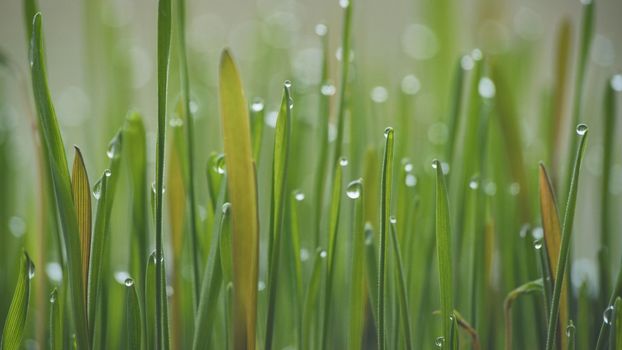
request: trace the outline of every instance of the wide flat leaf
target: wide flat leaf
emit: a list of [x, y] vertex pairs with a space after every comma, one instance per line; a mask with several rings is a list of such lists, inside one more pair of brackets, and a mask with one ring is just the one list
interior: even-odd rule
[[73, 318], [76, 334], [76, 341], [79, 348], [89, 349], [86, 308], [84, 287], [78, 222], [72, 196], [71, 185], [64, 146], [48, 87], [42, 29], [42, 17], [39, 12], [33, 19], [33, 31], [30, 56], [32, 83], [39, 124], [43, 138], [45, 153], [49, 165], [60, 224], [63, 234], [64, 245], [66, 250], [69, 283], [71, 295]]
[[25, 251], [21, 258], [19, 272], [17, 282], [9, 308], [2, 334], [2, 350], [18, 350], [20, 347], [26, 324], [29, 306], [29, 301], [31, 286], [31, 280], [34, 276], [34, 265]]
[[238, 70], [229, 51], [225, 49], [221, 56], [219, 73], [220, 78], [219, 92], [220, 104], [223, 133], [223, 139], [227, 172], [227, 184], [232, 213], [231, 217], [232, 223], [234, 298], [233, 322], [234, 326], [234, 350], [255, 349], [255, 338], [257, 303], [257, 293], [259, 250], [259, 233], [257, 199], [256, 176], [252, 155], [247, 101], [244, 95]]

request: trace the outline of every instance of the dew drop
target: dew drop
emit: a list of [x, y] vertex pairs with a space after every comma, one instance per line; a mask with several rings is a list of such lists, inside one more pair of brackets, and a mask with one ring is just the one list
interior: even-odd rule
[[258, 291], [260, 291], [260, 292], [264, 290], [265, 290], [266, 286], [265, 282], [263, 281], [259, 281], [258, 284]]
[[582, 124], [578, 124], [576, 128], [576, 131], [579, 136], [584, 136], [587, 132], [588, 130], [588, 126], [586, 124], [580, 123]]
[[364, 229], [365, 237], [365, 244], [367, 245], [371, 245], [373, 241], [373, 227], [371, 223], [366, 221]]
[[107, 149], [106, 154], [109, 159], [115, 159], [119, 157], [121, 152], [121, 137], [119, 132], [110, 142], [108, 145]]
[[322, 37], [326, 35], [328, 31], [328, 27], [324, 24], [320, 23], [315, 26], [315, 32], [318, 36]]
[[[152, 193], [156, 194], [157, 192], [156, 186], [156, 182], [154, 182], [156, 181], [152, 182]], [[161, 192], [163, 194], [165, 193], [166, 189], [165, 185], [164, 187], [163, 185]]]
[[252, 104], [251, 102], [251, 111], [256, 113], [260, 112], [264, 110], [264, 101], [260, 97], [256, 97], [253, 100]]
[[568, 338], [572, 338], [574, 336], [575, 332], [575, 327], [572, 321], [573, 320], [570, 320], [568, 325], [566, 328], [566, 335]]
[[347, 187], [346, 191], [346, 195], [351, 199], [356, 199], [360, 198], [362, 189], [362, 181], [361, 179], [357, 179], [350, 182]]
[[339, 6], [344, 9], [345, 9], [350, 6], [350, 1], [348, 0], [339, 0]]
[[296, 190], [294, 193], [294, 198], [299, 202], [303, 201], [305, 198], [305, 194], [299, 190]]
[[198, 103], [194, 100], [190, 100], [189, 103], [189, 109], [191, 114], [193, 115], [197, 113], [199, 108], [199, 107]]
[[607, 307], [603, 313], [603, 320], [605, 324], [610, 325], [611, 325], [613, 321], [614, 307], [610, 305], [610, 306]]
[[480, 49], [475, 49], [471, 52], [471, 56], [473, 60], [478, 61], [482, 59], [483, 57], [483, 55]]
[[440, 349], [443, 347], [445, 340], [443, 336], [440, 336], [435, 339], [435, 346]]
[[54, 282], [61, 282], [63, 276], [62, 269], [60, 264], [56, 262], [51, 262], [46, 264], [45, 269], [47, 275], [50, 280]]
[[482, 77], [479, 82], [478, 87], [478, 91], [481, 97], [488, 99], [490, 99], [494, 97], [496, 92], [496, 89], [493, 81], [488, 77]]
[[329, 83], [327, 84], [322, 85], [320, 90], [322, 95], [327, 96], [331, 96], [335, 95], [336, 91], [336, 87], [332, 84]]
[[474, 68], [474, 61], [471, 55], [463, 55], [460, 62], [462, 70], [468, 71]]
[[407, 174], [405, 178], [405, 185], [408, 187], [413, 187], [415, 186], [417, 182], [417, 178], [412, 174]]
[[377, 86], [371, 89], [370, 96], [373, 102], [378, 103], [383, 103], [387, 101], [388, 97], [388, 92], [386, 88], [382, 86]]
[[393, 134], [393, 129], [392, 127], [388, 127], [384, 130], [384, 134], [385, 138], [389, 138], [387, 137], [390, 137], [388, 136]]
[[407, 161], [407, 162], [403, 164], [405, 165], [403, 167], [405, 172], [409, 172], [413, 171], [414, 167], [413, 167], [412, 163], [411, 163]]
[[290, 80], [285, 80], [284, 83], [284, 87], [289, 89], [290, 87], [291, 89], [292, 84]]
[[325, 258], [327, 257], [327, 253], [326, 250], [322, 249], [320, 252], [320, 258]]
[[343, 157], [341, 157], [339, 161], [340, 166], [344, 167], [348, 165], [348, 161], [347, 158]]
[[114, 273], [114, 277], [117, 283], [122, 284], [123, 284], [127, 281], [126, 280], [130, 278], [130, 276], [128, 272], [126, 271], [117, 271]]
[[225, 159], [224, 155], [220, 156], [219, 156], [216, 162], [216, 169], [215, 169], [217, 173], [222, 175], [223, 174], [226, 172], [226, 168]]
[[479, 185], [480, 184], [476, 181], [478, 180], [471, 180], [469, 183], [469, 188], [473, 190], [474, 190], [478, 189]]
[[302, 248], [300, 250], [300, 260], [303, 262], [308, 260], [310, 256], [308, 249]]
[[126, 287], [132, 287], [134, 284], [134, 280], [131, 278], [127, 278], [124, 283]]
[[490, 196], [494, 196], [496, 194], [497, 188], [496, 184], [494, 182], [490, 181], [488, 181], [485, 186], [484, 189], [485, 193]]
[[516, 182], [513, 182], [509, 187], [509, 191], [510, 195], [515, 196], [519, 194], [520, 192], [520, 184]]
[[228, 215], [229, 212], [231, 207], [231, 203], [229, 202], [225, 202], [222, 206], [221, 210], [223, 215]]
[[23, 218], [19, 216], [12, 216], [9, 220], [9, 229], [12, 235], [17, 238], [21, 237], [25, 234], [26, 230], [26, 224]]
[[182, 118], [176, 116], [176, 117], [171, 118], [169, 121], [169, 125], [173, 128], [177, 128], [183, 126], [184, 123]]
[[99, 200], [101, 196], [101, 185], [102, 179], [100, 178], [95, 184], [93, 187], [92, 191], [93, 197], [97, 200]]
[[541, 227], [535, 227], [532, 231], [532, 237], [536, 240], [542, 239], [544, 236], [543, 232], [543, 228]]
[[33, 279], [35, 275], [35, 267], [31, 260], [29, 258], [28, 260], [28, 277], [29, 279]]
[[392, 224], [396, 224], [397, 222], [397, 220], [395, 216], [393, 215], [392, 214], [389, 218], [389, 222]]
[[272, 111], [268, 112], [265, 118], [265, 122], [269, 127], [274, 128], [276, 127], [278, 117], [278, 113], [275, 111]]
[[610, 82], [611, 88], [617, 92], [622, 92], [622, 74], [616, 74], [611, 78]]
[[433, 169], [437, 169], [438, 167], [440, 162], [437, 160], [435, 158], [432, 162], [432, 167]]
[[528, 230], [529, 232], [530, 226], [528, 223], [526, 223], [522, 225], [520, 230], [519, 233], [519, 237], [521, 238], [525, 238], [527, 235]]
[[404, 76], [401, 82], [401, 90], [404, 94], [409, 95], [416, 95], [420, 89], [421, 85], [419, 79], [414, 75], [410, 74], [405, 76]]
[[543, 244], [543, 243], [542, 239], [537, 239], [535, 240], [534, 241], [534, 247], [536, 250], [540, 250], [542, 248]]
[[53, 304], [56, 302], [57, 298], [57, 291], [56, 289], [52, 291], [49, 298], [49, 302]]

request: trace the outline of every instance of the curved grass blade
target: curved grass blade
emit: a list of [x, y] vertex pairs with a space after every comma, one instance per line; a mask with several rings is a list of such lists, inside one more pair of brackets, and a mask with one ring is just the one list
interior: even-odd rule
[[49, 308], [50, 312], [49, 321], [49, 345], [50, 349], [55, 350], [63, 350], [63, 325], [62, 321], [63, 317], [63, 304], [62, 295], [59, 295], [58, 289], [54, 288], [50, 295], [49, 301], [50, 303]]
[[[75, 150], [75, 154], [72, 171], [72, 191], [74, 204], [77, 216], [80, 236], [82, 264], [82, 273], [84, 284], [84, 291], [88, 291], [88, 275], [90, 258], [92, 213], [91, 204], [91, 190], [86, 169], [81, 151], [77, 146], [74, 146]], [[85, 292], [85, 298], [87, 297]]]
[[380, 191], [380, 233], [379, 256], [378, 285], [378, 311], [377, 315], [378, 319], [378, 349], [384, 350], [386, 346], [385, 333], [385, 299], [387, 274], [386, 257], [388, 248], [386, 243], [389, 229], [389, 219], [390, 213], [393, 165], [394, 129], [389, 127], [384, 130], [385, 142], [385, 146], [382, 167]]
[[234, 329], [234, 349], [255, 349], [255, 343], [257, 303], [258, 262], [259, 248], [258, 242], [259, 234], [257, 205], [256, 174], [252, 158], [249, 122], [247, 105], [238, 71], [228, 50], [224, 50], [221, 56], [220, 65], [220, 103], [226, 164], [228, 173], [227, 184], [232, 209], [234, 290], [234, 313], [233, 317]]
[[134, 280], [131, 278], [127, 278], [124, 283], [126, 288], [126, 299], [125, 310], [126, 322], [127, 346], [128, 349], [141, 349], [142, 343], [142, 324], [139, 300], [137, 291], [135, 287]]
[[20, 263], [20, 267], [16, 285], [6, 318], [2, 334], [2, 350], [18, 350], [20, 347], [26, 324], [29, 306], [29, 301], [31, 286], [31, 280], [34, 276], [34, 265], [27, 253], [23, 252]]
[[333, 295], [332, 287], [335, 270], [334, 268], [337, 252], [337, 239], [339, 228], [340, 210], [341, 204], [343, 169], [347, 164], [346, 158], [340, 158], [339, 162], [334, 165], [333, 190], [331, 197], [331, 203], [329, 221], [329, 231], [327, 257], [327, 263], [324, 302], [324, 310], [322, 328], [323, 326], [322, 337], [322, 345], [321, 349], [328, 349], [328, 337], [331, 309], [332, 293]]
[[279, 265], [281, 245], [281, 238], [285, 205], [285, 197], [287, 181], [287, 160], [290, 142], [291, 126], [291, 111], [292, 99], [290, 93], [291, 82], [286, 81], [284, 85], [284, 90], [280, 109], [277, 120], [274, 144], [272, 183], [271, 209], [270, 224], [269, 253], [270, 259], [268, 273], [268, 300], [265, 345], [265, 349], [270, 350], [272, 346], [274, 327], [276, 312], [276, 299], [278, 287]]
[[365, 318], [366, 302], [365, 298], [367, 294], [364, 277], [365, 264], [362, 262], [365, 257], [365, 226], [363, 214], [363, 203], [364, 199], [363, 192], [363, 180], [360, 178], [351, 182], [346, 189], [346, 193], [353, 202], [352, 231], [352, 267], [351, 274], [352, 276], [350, 305], [351, 309], [350, 318], [350, 330], [349, 335], [348, 348], [353, 350], [362, 348], [363, 332]]
[[391, 220], [390, 228], [393, 247], [394, 252], [397, 264], [398, 274], [399, 290], [398, 290], [400, 302], [400, 307], [402, 318], [404, 334], [405, 338], [404, 343], [406, 349], [413, 349], [411, 320], [410, 317], [408, 298], [408, 294], [402, 256], [400, 250], [400, 245], [398, 239], [396, 224], [396, 220]]
[[72, 198], [71, 185], [64, 146], [48, 87], [43, 42], [41, 13], [37, 13], [33, 19], [33, 28], [32, 41], [30, 47], [30, 63], [35, 104], [36, 104], [39, 124], [43, 138], [45, 152], [50, 171], [58, 213], [67, 258], [68, 276], [72, 302], [73, 318], [78, 346], [83, 349], [89, 348], [85, 294], [83, 286], [79, 231], [77, 217]]
[[324, 249], [318, 248], [315, 255], [315, 260], [306, 292], [303, 316], [303, 349], [312, 349], [317, 348], [317, 343], [314, 347], [311, 344], [313, 325], [313, 316], [318, 314], [317, 310], [318, 298], [320, 290], [323, 264], [326, 261], [327, 253]]
[[[558, 266], [561, 241], [561, 226], [556, 202], [552, 186], [544, 165], [540, 162], [539, 171], [540, 206], [543, 230], [549, 269], [548, 273], [552, 278], [555, 272], [551, 269]], [[568, 291], [567, 284], [563, 284], [560, 296], [559, 329], [563, 330], [569, 319], [568, 312]], [[566, 347], [567, 339], [560, 336], [562, 349]], [[555, 285], [555, 281], [553, 278], [550, 283], [546, 280], [544, 283]], [[551, 285], [545, 287], [550, 289]]]
[[472, 350], [480, 350], [481, 346], [479, 340], [479, 336], [475, 328], [468, 323], [460, 313], [456, 310], [454, 310], [454, 316], [456, 320], [458, 326], [468, 333], [471, 339]]
[[178, 25], [177, 32], [179, 36], [179, 64], [183, 105], [183, 111], [186, 127], [187, 177], [187, 187], [189, 218], [189, 229], [191, 238], [194, 286], [194, 294], [195, 310], [198, 306], [200, 289], [199, 247], [197, 235], [197, 214], [194, 179], [194, 119], [191, 112], [190, 105], [190, 84], [188, 72], [185, 25], [186, 9], [185, 0], [179, 0], [177, 12], [178, 16]]
[[156, 263], [155, 267], [156, 299], [155, 307], [156, 313], [156, 338], [155, 349], [167, 349], [169, 345], [165, 341], [165, 329], [169, 326], [165, 322], [165, 312], [168, 304], [165, 291], [162, 282], [165, 278], [164, 266], [163, 262], [164, 258], [162, 233], [163, 220], [162, 216], [163, 206], [164, 168], [166, 124], [167, 100], [171, 39], [171, 0], [159, 0], [158, 4], [157, 35], [157, 56], [158, 112], [156, 154], [155, 219]]
[[579, 175], [588, 133], [588, 127], [584, 124], [579, 124], [576, 129], [580, 140], [579, 147], [577, 151], [568, 194], [568, 199], [564, 218], [559, 256], [555, 274], [555, 280], [550, 315], [548, 322], [548, 327], [546, 347], [547, 350], [552, 350], [554, 346], [557, 326], [559, 318], [559, 313], [561, 292], [564, 285], [564, 276], [566, 270], [572, 232], [578, 187]]
[[512, 327], [511, 308], [513, 304], [519, 297], [537, 292], [542, 293], [544, 292], [543, 281], [542, 279], [532, 281], [528, 282], [516, 288], [509, 293], [506, 297], [504, 303], [505, 331], [505, 349], [508, 350], [512, 349]]
[[450, 319], [453, 310], [452, 281], [452, 267], [450, 247], [451, 247], [450, 229], [449, 225], [450, 223], [448, 199], [444, 176], [441, 162], [434, 159], [433, 166], [436, 172], [436, 241], [438, 261], [440, 292], [442, 327], [443, 331], [442, 335], [443, 339], [449, 339], [451, 334], [450, 329], [451, 328]]

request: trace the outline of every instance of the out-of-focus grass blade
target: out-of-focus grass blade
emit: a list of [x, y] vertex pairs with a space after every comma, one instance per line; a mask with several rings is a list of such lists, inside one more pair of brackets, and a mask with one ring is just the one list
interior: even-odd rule
[[190, 106], [190, 84], [188, 70], [186, 42], [186, 25], [185, 27], [186, 9], [185, 0], [179, 0], [177, 12], [178, 18], [177, 25], [178, 23], [177, 33], [179, 37], [179, 62], [181, 91], [183, 102], [183, 112], [185, 119], [186, 140], [187, 192], [187, 196], [189, 216], [189, 230], [191, 241], [192, 251], [194, 295], [195, 309], [198, 305], [200, 286], [199, 272], [200, 274], [199, 262], [200, 260], [197, 227], [197, 221], [196, 194], [194, 180], [194, 118]]
[[557, 46], [555, 56], [555, 77], [554, 96], [553, 115], [549, 124], [549, 129], [547, 133], [547, 140], [552, 168], [556, 174], [558, 168], [557, 165], [561, 157], [561, 139], [563, 135], [561, 125], [565, 125], [566, 115], [567, 87], [569, 58], [571, 57], [570, 48], [571, 50], [571, 23], [569, 18], [563, 19], [558, 28], [557, 39]]
[[617, 297], [614, 304], [614, 316], [612, 320], [612, 330], [610, 338], [610, 350], [617, 349], [622, 349], [622, 299], [619, 297]]
[[614, 142], [614, 133], [616, 129], [615, 121], [617, 112], [616, 93], [620, 89], [615, 86], [616, 80], [622, 79], [622, 75], [614, 75], [606, 84], [604, 103], [604, 116], [603, 124], [604, 128], [603, 145], [603, 158], [602, 167], [600, 221], [600, 239], [599, 262], [600, 299], [605, 301], [607, 297], [607, 293], [611, 290], [611, 273], [610, 258], [611, 254], [610, 249], [611, 240], [610, 211], [611, 213], [609, 184], [611, 175], [613, 151], [615, 147]]
[[234, 349], [255, 349], [255, 343], [259, 246], [258, 244], [259, 234], [257, 204], [256, 174], [252, 158], [249, 122], [247, 105], [238, 71], [229, 51], [225, 50], [221, 55], [220, 68], [220, 105], [223, 130], [223, 138], [227, 171], [227, 186], [232, 210], [234, 289], [234, 313], [233, 317], [234, 331]]
[[519, 297], [530, 294], [538, 292], [543, 293], [543, 280], [541, 279], [528, 282], [516, 288], [509, 293], [506, 297], [504, 303], [505, 331], [505, 349], [508, 350], [512, 349], [512, 325], [511, 308], [513, 304]]
[[318, 248], [315, 255], [315, 259], [310, 278], [306, 292], [303, 316], [303, 349], [316, 349], [319, 345], [315, 339], [312, 344], [310, 340], [314, 339], [312, 336], [314, 316], [319, 314], [317, 310], [318, 298], [320, 290], [323, 264], [326, 261], [327, 253], [324, 249]]
[[155, 279], [156, 289], [155, 287], [156, 301], [155, 307], [156, 313], [156, 338], [155, 349], [168, 349], [169, 344], [165, 342], [165, 328], [168, 328], [164, 315], [168, 304], [165, 291], [162, 282], [165, 278], [164, 266], [163, 235], [163, 201], [164, 175], [165, 143], [166, 127], [167, 97], [169, 77], [170, 50], [171, 44], [171, 0], [159, 0], [158, 4], [157, 35], [157, 76], [158, 92], [157, 96], [158, 104], [157, 115], [158, 113], [157, 127], [155, 193], [155, 229], [156, 252]]
[[195, 321], [195, 330], [192, 348], [196, 350], [210, 348], [210, 337], [214, 327], [214, 323], [218, 320], [218, 297], [220, 293], [222, 282], [221, 252], [220, 243], [222, 238], [225, 222], [229, 219], [231, 207], [229, 203], [223, 203], [225, 194], [225, 187], [223, 187], [219, 201], [221, 210], [216, 213], [215, 228], [207, 264], [202, 281], [198, 312]]
[[[544, 165], [540, 162], [539, 171], [540, 206], [546, 251], [548, 258], [548, 265], [551, 270], [548, 272], [550, 276], [554, 276], [553, 267], [558, 267], [561, 242], [561, 226], [556, 202], [551, 182]], [[564, 330], [564, 328], [568, 323], [568, 306], [567, 295], [568, 291], [567, 284], [563, 284], [560, 296], [559, 324], [560, 330]], [[566, 347], [567, 339], [560, 336], [562, 349]], [[554, 279], [550, 282], [546, 281], [543, 283], [550, 283], [554, 285], [556, 281]]]
[[405, 337], [404, 342], [406, 349], [413, 349], [412, 334], [412, 323], [410, 317], [407, 288], [403, 261], [400, 249], [400, 245], [398, 239], [396, 224], [395, 220], [391, 220], [390, 227], [393, 249], [397, 264], [397, 276], [399, 284], [399, 288], [398, 292], [400, 301], [400, 315], [402, 316], [403, 328]]
[[89, 349], [86, 308], [83, 284], [79, 231], [77, 217], [72, 198], [71, 185], [64, 146], [48, 88], [42, 30], [42, 15], [38, 12], [33, 19], [33, 30], [30, 55], [30, 63], [35, 104], [37, 108], [39, 123], [42, 133], [46, 156], [50, 169], [60, 224], [62, 228], [64, 244], [66, 248], [68, 275], [72, 302], [73, 318], [78, 346], [83, 349]]
[[552, 350], [555, 342], [557, 325], [559, 318], [559, 313], [561, 292], [564, 287], [564, 276], [566, 270], [572, 232], [578, 187], [579, 175], [588, 133], [588, 127], [584, 124], [578, 124], [576, 131], [580, 139], [579, 147], [576, 154], [568, 196], [567, 204], [564, 218], [559, 256], [555, 274], [555, 280], [550, 315], [548, 322], [548, 327], [546, 347], [547, 350]]
[[377, 313], [379, 309], [378, 304], [378, 269], [377, 265], [378, 261], [376, 254], [376, 251], [374, 243], [374, 234], [372, 225], [368, 222], [367, 222], [364, 229], [365, 239], [365, 259], [367, 282], [370, 302], [372, 307], [372, 313], [377, 323], [378, 317]]
[[145, 316], [145, 323], [146, 327], [145, 330], [146, 340], [145, 338], [146, 349], [156, 349], [156, 335], [155, 331], [156, 325], [156, 301], [155, 297], [156, 279], [156, 253], [154, 250], [148, 258], [146, 267], [145, 278], [145, 296], [144, 300]]
[[102, 274], [104, 262], [104, 251], [108, 237], [109, 217], [107, 208], [109, 208], [108, 202], [111, 198], [110, 192], [108, 186], [112, 174], [110, 170], [105, 170], [101, 177], [94, 186], [93, 190], [93, 194], [98, 202], [91, 245], [91, 252], [89, 266], [88, 293], [88, 318], [91, 341], [94, 341], [96, 313], [98, 309], [98, 299], [102, 291]]
[[31, 286], [31, 280], [34, 276], [34, 265], [25, 251], [22, 255], [17, 282], [5, 322], [2, 334], [2, 340], [1, 342], [3, 350], [18, 350], [20, 347], [26, 324], [29, 306], [29, 301]]
[[451, 324], [450, 317], [453, 311], [452, 267], [450, 247], [451, 247], [449, 205], [442, 165], [440, 161], [434, 159], [433, 166], [436, 172], [436, 241], [438, 261], [442, 324], [443, 334], [443, 344], [448, 344], [447, 340], [449, 340]]
[[458, 131], [457, 128], [458, 127], [460, 114], [463, 97], [464, 84], [465, 70], [462, 66], [462, 61], [463, 57], [461, 57], [456, 64], [452, 85], [451, 107], [448, 120], [448, 143], [446, 149], [447, 153], [446, 154], [450, 164], [453, 164], [454, 143], [457, 137], [456, 135]]
[[347, 103], [347, 87], [349, 79], [349, 74], [351, 54], [350, 36], [351, 28], [352, 6], [352, 0], [339, 2], [343, 9], [342, 45], [341, 46], [341, 73], [339, 91], [339, 95], [337, 115], [337, 133], [335, 143], [335, 150], [333, 154], [333, 166], [336, 166], [337, 162], [343, 155], [342, 149], [343, 145], [343, 138], [345, 126], [345, 115]]
[[329, 221], [329, 231], [327, 257], [327, 262], [324, 301], [324, 305], [322, 338], [321, 349], [328, 349], [328, 337], [331, 310], [332, 292], [332, 287], [335, 270], [335, 264], [337, 252], [337, 237], [339, 228], [340, 210], [341, 205], [343, 169], [347, 164], [346, 158], [340, 158], [339, 162], [334, 165], [334, 172]]
[[274, 144], [272, 183], [269, 249], [268, 290], [268, 299], [266, 329], [265, 348], [268, 350], [272, 348], [273, 335], [276, 312], [276, 299], [278, 287], [279, 265], [281, 245], [281, 237], [284, 220], [285, 198], [287, 182], [287, 160], [289, 151], [291, 128], [291, 114], [292, 98], [290, 94], [291, 83], [287, 80], [284, 85], [284, 90], [280, 109], [277, 120]]
[[387, 277], [386, 257], [388, 248], [386, 244], [389, 227], [393, 166], [394, 129], [389, 127], [384, 130], [385, 142], [385, 146], [382, 167], [380, 186], [380, 232], [378, 282], [378, 311], [377, 315], [378, 321], [378, 348], [382, 350], [386, 348], [385, 331], [385, 306], [386, 302], [385, 298]]
[[49, 318], [49, 345], [50, 349], [55, 350], [63, 350], [63, 321], [62, 323], [63, 315], [63, 302], [62, 297], [56, 288], [50, 293], [49, 303], [50, 301], [49, 310], [50, 315]]
[[131, 207], [131, 222], [132, 224], [130, 256], [131, 256], [130, 267], [131, 274], [136, 278], [138, 288], [141, 289], [141, 299], [144, 299], [145, 279], [145, 267], [144, 263], [149, 254], [148, 247], [149, 238], [148, 234], [149, 220], [148, 207], [148, 199], [146, 143], [146, 134], [142, 116], [134, 111], [127, 116], [124, 128], [124, 135], [123, 137], [127, 152], [125, 152], [124, 157], [130, 173], [129, 179], [132, 202]]
[[260, 164], [261, 147], [263, 139], [263, 132], [265, 123], [264, 120], [264, 103], [262, 99], [257, 97], [252, 100], [250, 109], [251, 123], [251, 127], [253, 146], [253, 158], [257, 164]]
[[[88, 274], [90, 257], [91, 241], [91, 217], [92, 213], [91, 206], [91, 189], [82, 154], [78, 147], [74, 147], [76, 152], [74, 159], [72, 173], [72, 191], [75, 209], [77, 216], [80, 236], [82, 264], [82, 273], [84, 284], [84, 291], [87, 291]], [[85, 298], [87, 297], [85, 292]]]
[[353, 350], [362, 348], [362, 342], [366, 303], [365, 296], [367, 295], [366, 290], [364, 275], [365, 264], [363, 263], [365, 256], [365, 229], [363, 213], [363, 179], [358, 179], [351, 182], [346, 189], [346, 193], [349, 198], [353, 200], [352, 233], [352, 263], [351, 277], [352, 275], [350, 305], [351, 309], [348, 348]]
[[127, 349], [141, 349], [142, 343], [142, 324], [139, 300], [134, 281], [132, 278], [127, 278], [124, 283], [126, 290], [125, 312], [126, 320], [126, 327], [125, 331], [127, 336]]

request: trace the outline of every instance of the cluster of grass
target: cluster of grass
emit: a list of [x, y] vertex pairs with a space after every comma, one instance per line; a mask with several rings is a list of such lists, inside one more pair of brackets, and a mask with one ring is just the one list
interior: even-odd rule
[[[34, 0], [23, 0], [31, 82], [26, 99], [33, 106], [20, 123], [32, 123], [39, 182], [28, 218], [14, 217], [12, 186], [20, 180], [11, 170], [16, 157], [5, 138], [8, 129], [0, 127], [0, 219], [1, 227], [0, 306], [1, 348], [154, 349], [182, 348], [203, 349], [376, 349], [622, 349], [622, 267], [611, 259], [617, 254], [611, 190], [618, 94], [622, 89], [621, 74], [598, 83], [605, 88], [601, 116], [589, 119], [604, 129], [600, 196], [598, 286], [590, 286], [588, 277], [569, 273], [574, 263], [571, 246], [583, 232], [573, 232], [584, 155], [588, 142], [588, 126], [583, 123], [586, 73], [593, 35], [595, 3], [585, 0], [575, 51], [568, 21], [559, 26], [553, 86], [543, 93], [542, 116], [525, 131], [520, 102], [526, 90], [514, 68], [525, 54], [518, 49], [501, 55], [475, 49], [457, 58], [442, 49], [434, 70], [441, 77], [452, 59], [456, 61], [453, 79], [424, 86], [412, 75], [405, 76], [393, 109], [385, 108], [386, 88], [372, 90], [373, 107], [359, 87], [365, 70], [353, 56], [353, 5], [349, 0], [339, 1], [343, 14], [337, 84], [331, 78], [328, 27], [316, 27], [322, 51], [318, 84], [298, 89], [295, 77], [279, 86], [265, 86], [255, 92], [268, 99], [281, 90], [277, 111], [267, 112], [262, 98], [247, 99], [237, 63], [227, 48], [220, 55], [215, 92], [203, 86], [186, 45], [186, 0], [159, 0], [157, 11], [157, 126], [153, 151], [142, 114], [132, 110], [122, 83], [128, 66], [122, 49], [107, 54], [114, 74], [93, 85], [110, 89], [93, 130], [111, 139], [104, 154], [83, 154], [79, 145], [70, 150], [63, 140], [48, 81], [42, 15]], [[417, 90], [450, 102], [429, 128], [413, 106], [421, 101]], [[113, 42], [123, 33], [91, 24], [91, 36]], [[453, 28], [438, 20], [437, 34], [448, 46]], [[531, 154], [525, 151], [525, 132], [543, 140]], [[450, 12], [444, 1], [431, 5], [434, 19]], [[97, 16], [104, 2], [94, 1], [86, 8], [87, 16]], [[2, 54], [1, 69], [20, 74]], [[92, 64], [101, 59], [95, 46], [88, 44]], [[572, 99], [566, 99], [569, 76], [575, 76]], [[215, 106], [198, 113], [196, 103]], [[576, 52], [577, 62], [570, 66], [571, 52]], [[88, 171], [96, 163], [100, 177]], [[75, 155], [70, 169], [67, 154]]]

